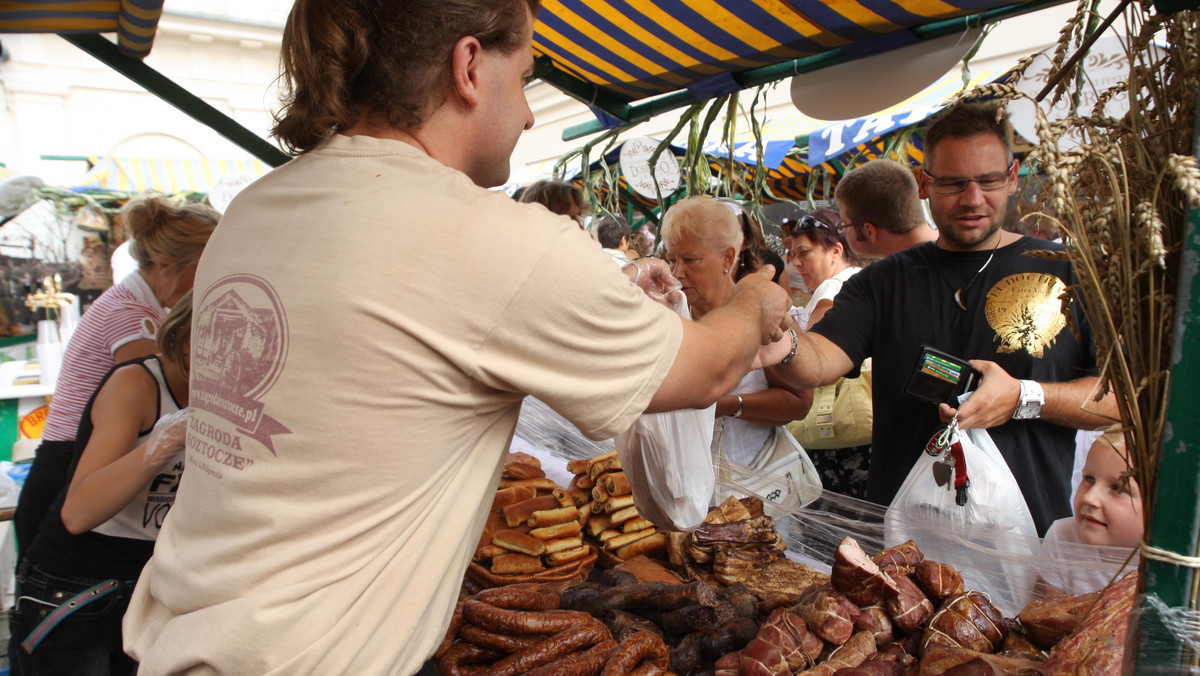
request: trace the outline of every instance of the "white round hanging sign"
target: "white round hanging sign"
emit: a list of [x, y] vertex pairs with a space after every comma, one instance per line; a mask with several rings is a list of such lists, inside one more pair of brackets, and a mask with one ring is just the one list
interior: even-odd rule
[[[678, 160], [669, 148], [660, 154], [655, 165], [655, 172], [651, 175], [650, 158], [661, 143], [649, 137], [634, 137], [625, 140], [620, 151], [620, 165], [623, 174], [631, 188], [640, 195], [656, 200], [659, 192], [664, 197], [673, 193], [680, 186], [681, 176]], [[659, 188], [656, 194], [655, 182]]]

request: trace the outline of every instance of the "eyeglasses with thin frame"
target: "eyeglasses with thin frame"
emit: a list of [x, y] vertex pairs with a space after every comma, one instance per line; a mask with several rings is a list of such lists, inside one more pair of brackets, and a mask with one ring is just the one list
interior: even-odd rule
[[982, 191], [994, 191], [1007, 187], [1011, 181], [1015, 163], [1015, 159], [1005, 172], [989, 174], [973, 178], [937, 178], [922, 169], [922, 175], [931, 186], [934, 193], [944, 195], [951, 195], [963, 193], [972, 182], [976, 183]]

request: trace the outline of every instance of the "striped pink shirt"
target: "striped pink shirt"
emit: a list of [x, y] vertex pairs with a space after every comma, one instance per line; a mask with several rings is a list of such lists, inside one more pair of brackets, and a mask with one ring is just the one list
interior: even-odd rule
[[42, 437], [49, 441], [71, 441], [75, 439], [79, 422], [86, 404], [107, 372], [116, 364], [114, 354], [121, 346], [138, 339], [153, 339], [166, 312], [139, 273], [133, 273], [98, 297], [83, 315], [67, 347]]

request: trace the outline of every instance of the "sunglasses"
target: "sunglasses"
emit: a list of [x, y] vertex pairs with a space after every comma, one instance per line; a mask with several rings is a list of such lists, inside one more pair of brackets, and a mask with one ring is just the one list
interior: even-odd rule
[[819, 229], [828, 230], [834, 232], [841, 233], [852, 225], [852, 223], [839, 223], [835, 226], [831, 226], [821, 221], [810, 215], [805, 215], [797, 223], [785, 223], [783, 228], [785, 233], [790, 237], [804, 230]]

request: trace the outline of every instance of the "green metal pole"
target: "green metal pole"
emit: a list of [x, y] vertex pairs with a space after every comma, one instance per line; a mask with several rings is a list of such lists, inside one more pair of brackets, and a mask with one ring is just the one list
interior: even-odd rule
[[[1194, 404], [1200, 397], [1200, 233], [1200, 214], [1195, 207], [1190, 207], [1186, 223], [1177, 298], [1171, 373], [1171, 387], [1159, 467], [1152, 525], [1146, 541], [1153, 547], [1194, 558], [1200, 542], [1200, 416], [1195, 415]], [[1196, 569], [1147, 557], [1144, 566], [1142, 615], [1129, 629], [1136, 632], [1136, 659], [1139, 672], [1166, 673], [1192, 673], [1183, 665], [1196, 657], [1186, 653], [1184, 645], [1168, 627], [1166, 614], [1148, 602], [1154, 596], [1169, 609], [1187, 609], [1192, 601], [1192, 590], [1196, 580]], [[1199, 118], [1196, 125], [1193, 154], [1200, 155], [1200, 122]]]
[[117, 46], [98, 34], [60, 34], [63, 38], [193, 118], [211, 128], [272, 167], [276, 167], [290, 160], [290, 157], [231, 118], [138, 59], [120, 53]]

